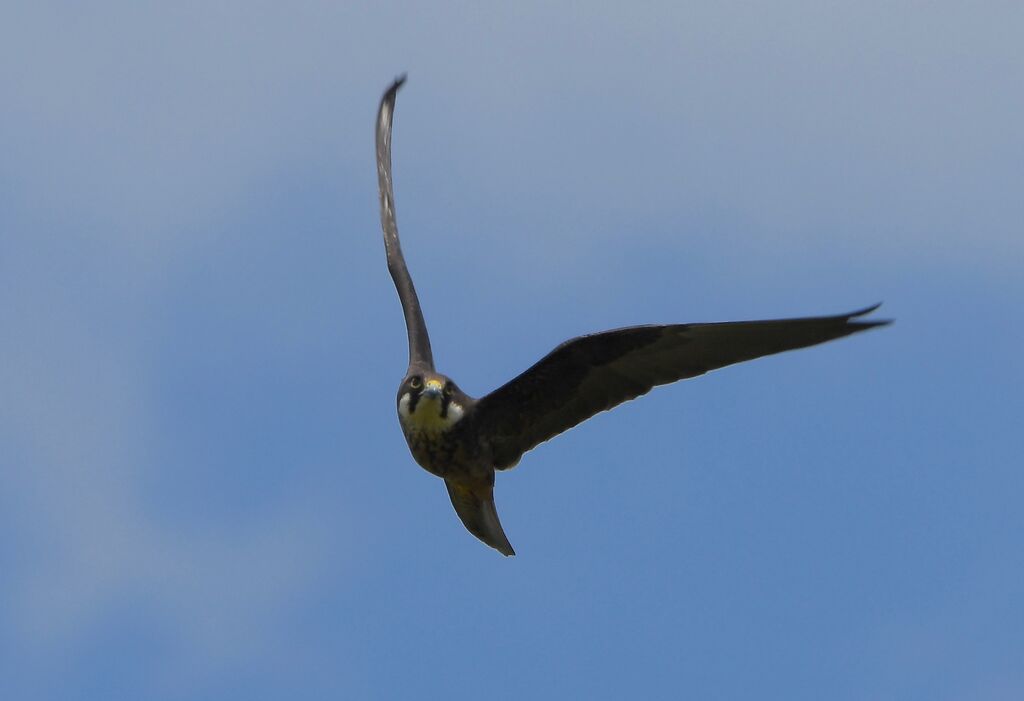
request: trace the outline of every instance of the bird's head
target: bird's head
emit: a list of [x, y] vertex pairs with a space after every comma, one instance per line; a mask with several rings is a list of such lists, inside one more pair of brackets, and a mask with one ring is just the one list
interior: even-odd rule
[[470, 400], [455, 384], [451, 379], [443, 375], [416, 371], [411, 373], [403, 380], [398, 392], [398, 411], [400, 420], [405, 428], [418, 431], [435, 432], [443, 432], [455, 425], [463, 416]]

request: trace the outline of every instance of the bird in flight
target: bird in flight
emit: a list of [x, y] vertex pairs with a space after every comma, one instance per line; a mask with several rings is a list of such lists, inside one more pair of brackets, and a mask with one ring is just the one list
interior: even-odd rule
[[403, 308], [409, 344], [409, 366], [396, 395], [399, 422], [415, 461], [426, 470], [443, 479], [457, 515], [473, 536], [507, 556], [515, 554], [499, 520], [493, 497], [495, 471], [514, 467], [526, 451], [597, 414], [649, 392], [653, 387], [700, 375], [715, 369], [767, 355], [818, 344], [889, 323], [885, 320], [861, 320], [879, 305], [844, 314], [829, 316], [734, 322], [634, 326], [576, 337], [561, 344], [519, 376], [479, 400], [468, 396], [452, 379], [436, 371], [423, 314], [401, 250], [395, 212], [391, 166], [391, 135], [396, 94], [406, 78], [397, 78], [381, 98], [376, 125], [376, 153], [382, 226], [388, 266]]

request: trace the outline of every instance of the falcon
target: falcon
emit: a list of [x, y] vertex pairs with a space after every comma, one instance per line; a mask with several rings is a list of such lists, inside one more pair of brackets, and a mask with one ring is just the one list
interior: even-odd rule
[[408, 336], [409, 365], [396, 397], [399, 422], [414, 459], [422, 468], [444, 480], [452, 505], [465, 527], [478, 539], [507, 556], [515, 554], [499, 520], [493, 497], [495, 471], [513, 468], [528, 450], [597, 414], [649, 392], [654, 387], [698, 376], [715, 369], [767, 355], [818, 344], [889, 323], [885, 320], [862, 320], [879, 305], [839, 315], [752, 321], [635, 326], [581, 336], [566, 341], [510, 382], [481, 398], [469, 397], [451, 378], [436, 371], [429, 338], [419, 301], [401, 250], [395, 212], [391, 166], [391, 138], [395, 97], [406, 78], [397, 78], [381, 98], [376, 125], [376, 152], [381, 218], [388, 268], [402, 304]]

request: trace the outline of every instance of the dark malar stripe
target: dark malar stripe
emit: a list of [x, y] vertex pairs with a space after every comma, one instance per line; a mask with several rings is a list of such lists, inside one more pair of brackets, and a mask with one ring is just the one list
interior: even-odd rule
[[410, 399], [408, 408], [410, 416], [415, 413], [416, 406], [421, 396], [421, 392], [410, 392]]

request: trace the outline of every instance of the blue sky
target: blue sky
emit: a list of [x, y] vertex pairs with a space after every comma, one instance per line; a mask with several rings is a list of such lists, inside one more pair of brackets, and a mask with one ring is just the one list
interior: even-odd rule
[[[1019, 3], [655, 3], [627, 10], [617, 4], [426, 5], [363, 3], [104, 3], [7, 3], [0, 11], [0, 460], [0, 696], [6, 699], [539, 698], [1020, 699], [1024, 691], [1021, 426], [1024, 179], [1024, 11]], [[404, 248], [423, 303], [439, 367], [477, 396], [508, 380], [568, 336], [623, 325], [837, 313], [882, 300], [896, 326], [822, 347], [757, 361], [654, 392], [538, 448], [497, 481], [497, 505], [518, 557], [501, 558], [462, 530], [441, 484], [414, 465], [397, 426], [393, 395], [407, 359], [400, 308], [384, 264], [371, 136], [377, 100], [392, 77], [408, 71], [395, 122], [395, 188]]]

